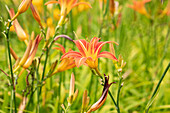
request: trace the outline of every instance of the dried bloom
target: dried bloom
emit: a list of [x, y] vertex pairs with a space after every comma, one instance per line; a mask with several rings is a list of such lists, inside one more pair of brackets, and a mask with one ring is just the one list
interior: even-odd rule
[[[18, 38], [23, 41], [28, 39], [28, 35], [22, 28], [19, 23], [17, 19], [16, 18], [13, 22], [13, 25], [17, 34]], [[9, 12], [11, 18], [13, 18], [15, 14], [13, 9], [10, 9]]]
[[134, 0], [133, 3], [133, 5], [128, 5], [129, 8], [131, 8], [136, 11], [144, 15], [149, 18], [150, 18], [150, 16], [147, 11], [145, 7], [145, 4], [151, 1], [152, 0], [148, 0], [136, 1]]
[[[68, 58], [63, 58], [59, 64], [55, 72], [54, 71], [52, 75], [56, 74], [56, 73], [64, 71], [75, 67], [76, 66], [75, 63], [74, 58], [70, 57], [66, 57]], [[60, 50], [64, 55], [66, 52], [64, 47], [60, 44], [56, 43], [55, 45], [59, 46], [54, 48], [55, 49]], [[70, 51], [72, 51], [71, 49]]]
[[88, 65], [90, 68], [95, 69], [98, 67], [98, 59], [99, 57], [103, 57], [108, 58], [113, 60], [117, 60], [117, 58], [111, 53], [106, 51], [102, 52], [100, 52], [102, 48], [102, 46], [106, 44], [107, 43], [116, 43], [112, 41], [108, 41], [102, 42], [104, 41], [98, 42], [100, 39], [100, 38], [95, 37], [93, 38], [92, 38], [90, 42], [88, 42], [85, 40], [84, 39], [74, 40], [74, 42], [79, 50], [80, 52], [73, 51], [69, 51], [69, 52], [64, 54], [62, 57], [62, 59], [70, 57], [75, 59], [76, 66], [78, 67], [82, 65], [83, 64]]
[[108, 82], [109, 80], [109, 76], [106, 76], [104, 73], [105, 81], [103, 90], [102, 95], [98, 101], [92, 105], [88, 111], [87, 112], [87, 113], [91, 113], [92, 111], [96, 111], [98, 109], [103, 105], [106, 100], [109, 89], [109, 88], [113, 82], [109, 84]]
[[57, 1], [50, 1], [45, 4], [46, 5], [50, 4], [57, 3], [59, 4], [61, 9], [60, 16], [61, 16], [59, 22], [58, 21], [58, 26], [60, 26], [64, 23], [66, 15], [71, 11], [71, 9], [81, 4], [89, 6], [91, 9], [91, 5], [89, 3], [85, 2], [81, 2], [77, 3], [77, 0], [59, 0]]

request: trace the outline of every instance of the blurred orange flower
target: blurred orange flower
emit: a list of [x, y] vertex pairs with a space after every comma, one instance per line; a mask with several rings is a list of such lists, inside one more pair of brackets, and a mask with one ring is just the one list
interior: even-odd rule
[[78, 67], [82, 65], [83, 64], [88, 65], [90, 68], [95, 69], [98, 67], [98, 59], [99, 57], [103, 57], [108, 58], [113, 60], [117, 60], [117, 59], [112, 53], [105, 51], [100, 53], [101, 50], [103, 45], [105, 45], [107, 43], [113, 43], [111, 42], [116, 43], [112, 41], [110, 41], [102, 42], [104, 41], [98, 42], [100, 39], [100, 38], [95, 37], [93, 38], [92, 38], [90, 42], [88, 42], [85, 40], [84, 39], [74, 40], [74, 42], [79, 50], [80, 52], [73, 51], [69, 51], [69, 52], [64, 54], [62, 57], [62, 59], [70, 57], [73, 57], [75, 60], [76, 66]]
[[77, 0], [59, 0], [57, 1], [50, 1], [45, 4], [46, 5], [50, 4], [57, 3], [59, 4], [61, 9], [60, 16], [61, 16], [59, 21], [58, 24], [60, 27], [62, 25], [64, 21], [66, 16], [71, 10], [73, 8], [81, 4], [89, 6], [91, 9], [91, 5], [89, 3], [85, 2], [78, 2], [77, 4]]
[[133, 5], [128, 5], [129, 8], [131, 8], [136, 11], [144, 15], [149, 18], [150, 18], [150, 16], [147, 11], [145, 7], [145, 4], [151, 1], [152, 0], [148, 0], [136, 1], [134, 0], [133, 3]]

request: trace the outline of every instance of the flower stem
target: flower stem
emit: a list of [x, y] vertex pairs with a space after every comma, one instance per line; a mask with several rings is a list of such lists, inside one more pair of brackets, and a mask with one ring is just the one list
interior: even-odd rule
[[7, 44], [8, 54], [10, 66], [10, 71], [12, 80], [11, 81], [12, 88], [11, 95], [12, 93], [11, 97], [11, 101], [14, 101], [12, 102], [11, 103], [11, 113], [13, 112], [12, 108], [13, 110], [13, 102], [14, 104], [14, 109], [15, 113], [17, 113], [16, 102], [15, 93], [15, 89], [14, 78], [12, 66], [12, 63], [10, 51], [9, 40], [9, 30], [11, 26], [11, 22], [10, 20], [9, 25], [7, 28], [6, 36], [7, 40]]
[[162, 76], [161, 77], [161, 78], [158, 83], [149, 101], [147, 104], [145, 111], [147, 113], [148, 113], [152, 103], [153, 103], [154, 97], [156, 96], [158, 89], [159, 88], [161, 83], [167, 72], [170, 67], [170, 61], [164, 72]]
[[117, 109], [118, 113], [120, 113], [119, 103], [119, 99], [120, 91], [122, 87], [121, 82], [122, 84], [122, 79], [124, 78], [120, 77], [119, 78], [119, 83], [117, 95]]

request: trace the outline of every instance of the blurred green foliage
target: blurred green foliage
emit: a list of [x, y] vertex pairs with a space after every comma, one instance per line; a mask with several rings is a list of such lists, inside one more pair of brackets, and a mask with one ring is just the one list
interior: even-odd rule
[[[74, 39], [75, 39], [74, 30], [80, 40], [88, 38], [89, 40], [93, 37], [98, 37], [101, 26], [102, 26], [101, 40], [104, 41], [109, 40], [118, 42], [120, 46], [115, 46], [116, 56], [117, 58], [120, 53], [127, 64], [125, 69], [123, 70], [124, 84], [120, 96], [120, 108], [122, 113], [142, 113], [150, 97], [164, 70], [170, 61], [170, 20], [170, 16], [165, 16], [159, 19], [158, 16], [162, 10], [166, 7], [168, 0], [164, 0], [162, 5], [160, 0], [153, 0], [145, 5], [149, 13], [153, 17], [153, 21], [144, 16], [127, 7], [127, 4], [132, 4], [132, 0], [117, 0], [122, 8], [120, 12], [121, 14], [121, 21], [117, 28], [113, 25], [118, 21], [118, 14], [114, 17], [108, 12], [104, 19], [102, 16], [103, 12], [99, 5], [99, 0], [89, 0], [93, 8], [80, 11], [80, 8], [74, 8], [68, 16], [68, 21], [63, 28], [62, 33], [67, 35]], [[98, 78], [92, 74], [89, 68], [85, 66], [80, 66], [82, 67], [72, 69], [58, 74], [47, 80], [42, 92], [40, 108], [40, 113], [51, 112], [56, 113], [62, 111], [60, 106], [63, 102], [66, 106], [69, 89], [70, 74], [74, 71], [76, 84], [76, 88], [79, 89], [79, 94], [74, 104], [70, 107], [69, 113], [75, 113], [80, 112], [83, 93], [85, 89], [89, 90], [88, 94], [90, 98], [90, 103], [91, 105], [99, 99], [102, 93], [102, 88]], [[151, 113], [168, 113], [170, 110], [170, 72], [169, 70], [162, 83], [157, 96], [150, 110]], [[8, 80], [2, 72], [0, 72], [0, 112], [8, 112], [10, 100], [10, 89], [8, 86]], [[37, 36], [41, 32], [37, 23], [34, 19], [30, 10], [30, 9], [23, 14], [22, 14], [17, 18], [22, 27], [27, 31], [30, 36], [33, 30]], [[1, 1], [0, 2], [0, 32], [3, 32], [5, 22], [10, 18], [5, 7], [6, 4], [9, 8], [14, 8], [15, 12], [21, 1], [11, 0]], [[110, 75], [110, 82], [114, 81], [117, 82], [118, 76], [113, 64], [111, 60], [103, 58], [101, 58], [99, 68], [102, 74]], [[6, 73], [10, 74], [8, 67], [8, 61], [6, 51], [6, 40], [2, 34], [0, 34], [0, 68], [4, 70]], [[16, 33], [12, 31], [10, 33], [10, 46], [12, 47], [19, 57], [22, 57], [26, 48], [24, 42], [18, 40]], [[29, 94], [27, 98], [31, 97], [28, 90], [24, 93], [23, 92], [27, 86], [26, 85], [26, 71], [22, 77], [18, 79], [17, 90], [17, 107], [22, 102], [20, 97]], [[40, 14], [43, 24], [47, 25], [48, 20], [52, 18], [52, 27], [56, 27], [57, 23], [53, 16], [53, 10], [60, 7], [57, 5], [53, 5], [52, 9], [42, 10]], [[96, 113], [116, 113], [116, 109], [109, 95], [105, 103]], [[47, 68], [49, 71], [50, 66], [55, 60], [60, 58], [60, 53], [56, 50], [51, 50]], [[34, 93], [32, 103], [26, 106], [26, 112], [35, 112], [36, 110], [37, 95]], [[75, 45], [74, 45], [68, 41], [60, 39], [57, 43], [65, 43], [66, 51], [70, 48], [77, 50]], [[109, 88], [116, 98], [118, 84], [114, 84]], [[36, 55], [38, 57], [41, 53], [44, 40], [42, 40], [40, 44], [39, 49]], [[109, 51], [109, 45], [105, 45], [103, 49]], [[43, 3], [40, 8], [44, 9], [46, 7]], [[31, 84], [32, 79], [30, 76], [29, 80]], [[99, 86], [96, 86], [96, 82], [98, 82]], [[42, 65], [39, 66], [42, 70]], [[14, 59], [12, 59], [14, 64]]]

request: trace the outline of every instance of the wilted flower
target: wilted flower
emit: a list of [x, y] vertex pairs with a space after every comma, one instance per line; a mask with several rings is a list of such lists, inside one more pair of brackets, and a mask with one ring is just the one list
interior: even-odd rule
[[103, 105], [106, 100], [109, 89], [109, 88], [113, 82], [109, 84], [108, 82], [109, 80], [109, 76], [106, 76], [104, 73], [105, 81], [103, 90], [102, 95], [98, 101], [92, 105], [88, 111], [87, 112], [87, 113], [91, 113], [92, 111], [96, 111], [98, 109]]
[[148, 0], [136, 1], [134, 0], [133, 3], [133, 5], [128, 5], [128, 7], [133, 9], [138, 12], [144, 15], [149, 18], [150, 18], [150, 16], [147, 11], [145, 7], [145, 4], [151, 1], [152, 0]]
[[84, 39], [74, 40], [74, 42], [76, 45], [80, 52], [73, 51], [69, 51], [69, 52], [64, 54], [62, 57], [62, 59], [66, 58], [71, 57], [75, 59], [76, 66], [78, 67], [82, 65], [83, 64], [88, 65], [90, 68], [95, 69], [98, 67], [98, 59], [99, 57], [103, 57], [108, 58], [113, 60], [117, 60], [117, 58], [111, 53], [106, 51], [102, 52], [100, 52], [103, 45], [105, 45], [107, 43], [113, 43], [111, 42], [116, 43], [112, 41], [108, 41], [102, 42], [104, 41], [98, 42], [100, 39], [100, 38], [95, 37], [93, 38], [92, 38], [90, 42], [88, 42], [85, 40]]
[[[56, 73], [64, 71], [75, 67], [76, 65], [73, 57], [66, 57], [68, 58], [63, 58], [59, 64], [55, 72], [52, 73], [52, 75], [56, 74]], [[55, 45], [59, 46], [54, 48], [55, 49], [60, 50], [64, 55], [66, 52], [64, 47], [60, 44], [56, 43]], [[71, 49], [70, 51], [72, 51]]]
[[65, 20], [66, 15], [71, 11], [71, 9], [81, 4], [88, 5], [90, 8], [91, 6], [89, 3], [85, 2], [81, 2], [77, 3], [77, 0], [59, 0], [57, 1], [50, 1], [45, 4], [46, 5], [50, 4], [57, 3], [60, 5], [61, 10], [60, 15], [60, 19], [58, 23], [58, 26], [61, 26]]

